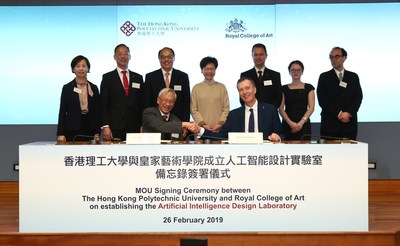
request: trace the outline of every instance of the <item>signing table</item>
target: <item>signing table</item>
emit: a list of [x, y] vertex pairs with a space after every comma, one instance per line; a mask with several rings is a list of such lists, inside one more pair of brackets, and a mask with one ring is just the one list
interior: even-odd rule
[[37, 142], [20, 146], [20, 232], [212, 232], [281, 231], [368, 231], [368, 145], [360, 142], [323, 144], [298, 143], [260, 144], [175, 144], [141, 145], [111, 144], [92, 145], [72, 144], [58, 145], [54, 142]]

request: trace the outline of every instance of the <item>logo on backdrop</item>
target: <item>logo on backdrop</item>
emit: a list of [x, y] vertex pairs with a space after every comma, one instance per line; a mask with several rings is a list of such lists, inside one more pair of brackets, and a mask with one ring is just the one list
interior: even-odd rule
[[235, 32], [233, 33], [243, 32], [247, 30], [245, 26], [245, 24], [242, 19], [239, 21], [236, 17], [235, 19], [230, 21], [230, 23], [227, 23], [227, 28], [225, 30], [228, 32]]
[[236, 18], [227, 23], [226, 22], [226, 26], [225, 31], [226, 31], [225, 36], [226, 39], [244, 39], [251, 38], [255, 39], [260, 38], [273, 38], [273, 33], [265, 33], [267, 32], [259, 33], [253, 33], [249, 32], [249, 31], [246, 24], [243, 20], [238, 20], [240, 19]]
[[133, 25], [131, 21], [126, 21], [119, 29], [127, 36], [132, 35], [135, 31], [135, 35], [144, 37], [157, 36], [162, 36], [166, 35], [170, 33], [183, 32], [198, 32], [201, 28], [198, 26], [184, 26], [177, 22], [165, 21], [156, 21], [158, 22], [150, 21], [139, 21]]
[[129, 21], [126, 21], [120, 28], [120, 29], [126, 36], [130, 36], [132, 34], [136, 31], [136, 27]]

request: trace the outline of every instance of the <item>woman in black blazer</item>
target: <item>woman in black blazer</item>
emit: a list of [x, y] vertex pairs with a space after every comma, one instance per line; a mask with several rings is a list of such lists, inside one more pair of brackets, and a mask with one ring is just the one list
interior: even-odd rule
[[87, 74], [90, 70], [90, 62], [86, 57], [79, 55], [72, 60], [71, 65], [72, 72], [77, 76], [70, 82], [64, 85], [61, 94], [57, 133], [57, 141], [60, 142], [80, 140], [87, 139], [92, 137], [98, 140], [100, 129], [100, 100], [98, 87], [87, 80]]

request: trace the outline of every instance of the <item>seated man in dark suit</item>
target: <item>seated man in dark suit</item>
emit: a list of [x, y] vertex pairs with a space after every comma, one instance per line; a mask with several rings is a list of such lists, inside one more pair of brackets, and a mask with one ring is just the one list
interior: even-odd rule
[[162, 133], [162, 140], [183, 139], [187, 134], [189, 129], [195, 128], [195, 123], [189, 122], [182, 122], [178, 117], [171, 113], [172, 108], [173, 109], [177, 96], [174, 90], [170, 88], [164, 88], [159, 92], [157, 100], [158, 107], [152, 107], [146, 108], [143, 112], [143, 132], [152, 133]]
[[245, 104], [239, 108], [230, 111], [226, 122], [219, 132], [215, 133], [203, 128], [199, 128], [199, 135], [203, 138], [209, 138], [228, 139], [228, 132], [263, 132], [263, 140], [278, 141], [284, 138], [281, 132], [281, 124], [276, 107], [272, 105], [258, 101], [255, 96], [256, 94], [256, 87], [252, 79], [244, 77], [238, 80], [237, 87], [241, 99]]

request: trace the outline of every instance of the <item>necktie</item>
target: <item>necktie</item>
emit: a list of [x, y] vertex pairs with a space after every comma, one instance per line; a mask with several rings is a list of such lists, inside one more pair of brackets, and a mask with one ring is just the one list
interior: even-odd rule
[[130, 95], [129, 94], [129, 84], [128, 80], [127, 75], [126, 76], [127, 71], [122, 71], [123, 75], [123, 80], [124, 88], [126, 96]]
[[169, 75], [171, 73], [167, 72], [165, 74], [165, 82], [166, 88], [169, 88], [170, 84]]
[[249, 120], [248, 128], [248, 132], [253, 132], [255, 131], [254, 124], [254, 113], [252, 108], [249, 109], [250, 113]]
[[258, 71], [258, 80], [261, 84], [263, 81], [262, 71]]
[[339, 78], [340, 82], [342, 82], [343, 76], [342, 72], [339, 73]]
[[166, 115], [162, 115], [163, 120], [166, 121], [168, 120], [168, 116]]

